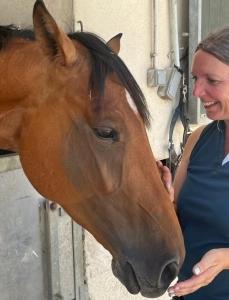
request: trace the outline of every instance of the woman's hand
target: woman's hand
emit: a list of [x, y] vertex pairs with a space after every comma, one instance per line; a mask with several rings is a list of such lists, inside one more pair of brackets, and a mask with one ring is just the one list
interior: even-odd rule
[[157, 165], [160, 173], [161, 175], [162, 182], [163, 182], [170, 196], [171, 201], [173, 202], [174, 200], [174, 189], [172, 185], [172, 176], [170, 171], [168, 167], [163, 165], [161, 161], [157, 161]]
[[224, 269], [229, 269], [229, 248], [221, 248], [219, 249], [213, 249], [207, 252], [197, 264], [193, 268], [193, 276], [185, 281], [181, 281], [177, 283], [173, 286], [168, 289], [169, 296], [183, 296], [194, 292], [200, 288], [207, 285], [212, 282], [217, 275]]

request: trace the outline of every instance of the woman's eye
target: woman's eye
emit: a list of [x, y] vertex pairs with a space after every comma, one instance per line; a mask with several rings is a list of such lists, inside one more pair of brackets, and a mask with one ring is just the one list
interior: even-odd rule
[[100, 127], [96, 128], [93, 128], [93, 130], [96, 136], [101, 139], [106, 140], [118, 141], [118, 132], [112, 128], [104, 127]]
[[211, 79], [213, 78], [209, 78], [207, 79], [210, 84], [215, 85], [221, 82], [219, 80]]
[[[214, 85], [216, 85], [220, 83], [222, 81], [211, 78], [208, 78], [207, 76], [206, 80], [209, 84]], [[192, 81], [193, 79], [195, 83], [198, 79], [198, 77], [193, 75], [192, 77]]]

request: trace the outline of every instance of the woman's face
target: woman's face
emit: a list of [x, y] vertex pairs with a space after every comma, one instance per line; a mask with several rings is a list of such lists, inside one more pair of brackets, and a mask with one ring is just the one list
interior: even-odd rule
[[199, 97], [203, 104], [206, 111], [207, 117], [213, 120], [229, 120], [229, 65], [225, 64], [212, 55], [206, 52], [199, 50], [195, 53], [192, 68], [192, 74], [195, 82], [194, 83], [193, 94], [195, 97]]

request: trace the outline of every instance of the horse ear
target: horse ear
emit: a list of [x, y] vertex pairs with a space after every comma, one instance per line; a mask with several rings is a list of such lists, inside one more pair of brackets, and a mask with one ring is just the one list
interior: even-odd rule
[[57, 25], [55, 21], [48, 11], [44, 4], [43, 0], [37, 0], [34, 5], [33, 14], [33, 18], [35, 35], [36, 39], [40, 44], [42, 48], [46, 55], [47, 55], [51, 58], [55, 58], [59, 61], [64, 65], [68, 66], [72, 65], [76, 62], [77, 56], [76, 48], [71, 40]]
[[118, 34], [112, 38], [107, 42], [107, 46], [115, 53], [118, 54], [120, 50], [120, 42], [122, 35], [122, 33], [120, 33]]

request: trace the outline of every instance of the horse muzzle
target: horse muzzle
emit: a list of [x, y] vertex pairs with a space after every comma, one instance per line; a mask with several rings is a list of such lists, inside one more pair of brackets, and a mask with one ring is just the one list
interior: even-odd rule
[[131, 294], [136, 294], [141, 293], [142, 296], [150, 298], [156, 298], [160, 296], [165, 293], [170, 284], [175, 278], [178, 274], [179, 270], [179, 264], [175, 261], [169, 262], [165, 264], [162, 268], [160, 274], [158, 278], [154, 278], [156, 272], [150, 271], [153, 273], [152, 276], [148, 276], [144, 275], [144, 278], [140, 269], [139, 273], [129, 262], [125, 262], [121, 263], [121, 264], [113, 259], [112, 262], [112, 269], [113, 273], [127, 289]]

